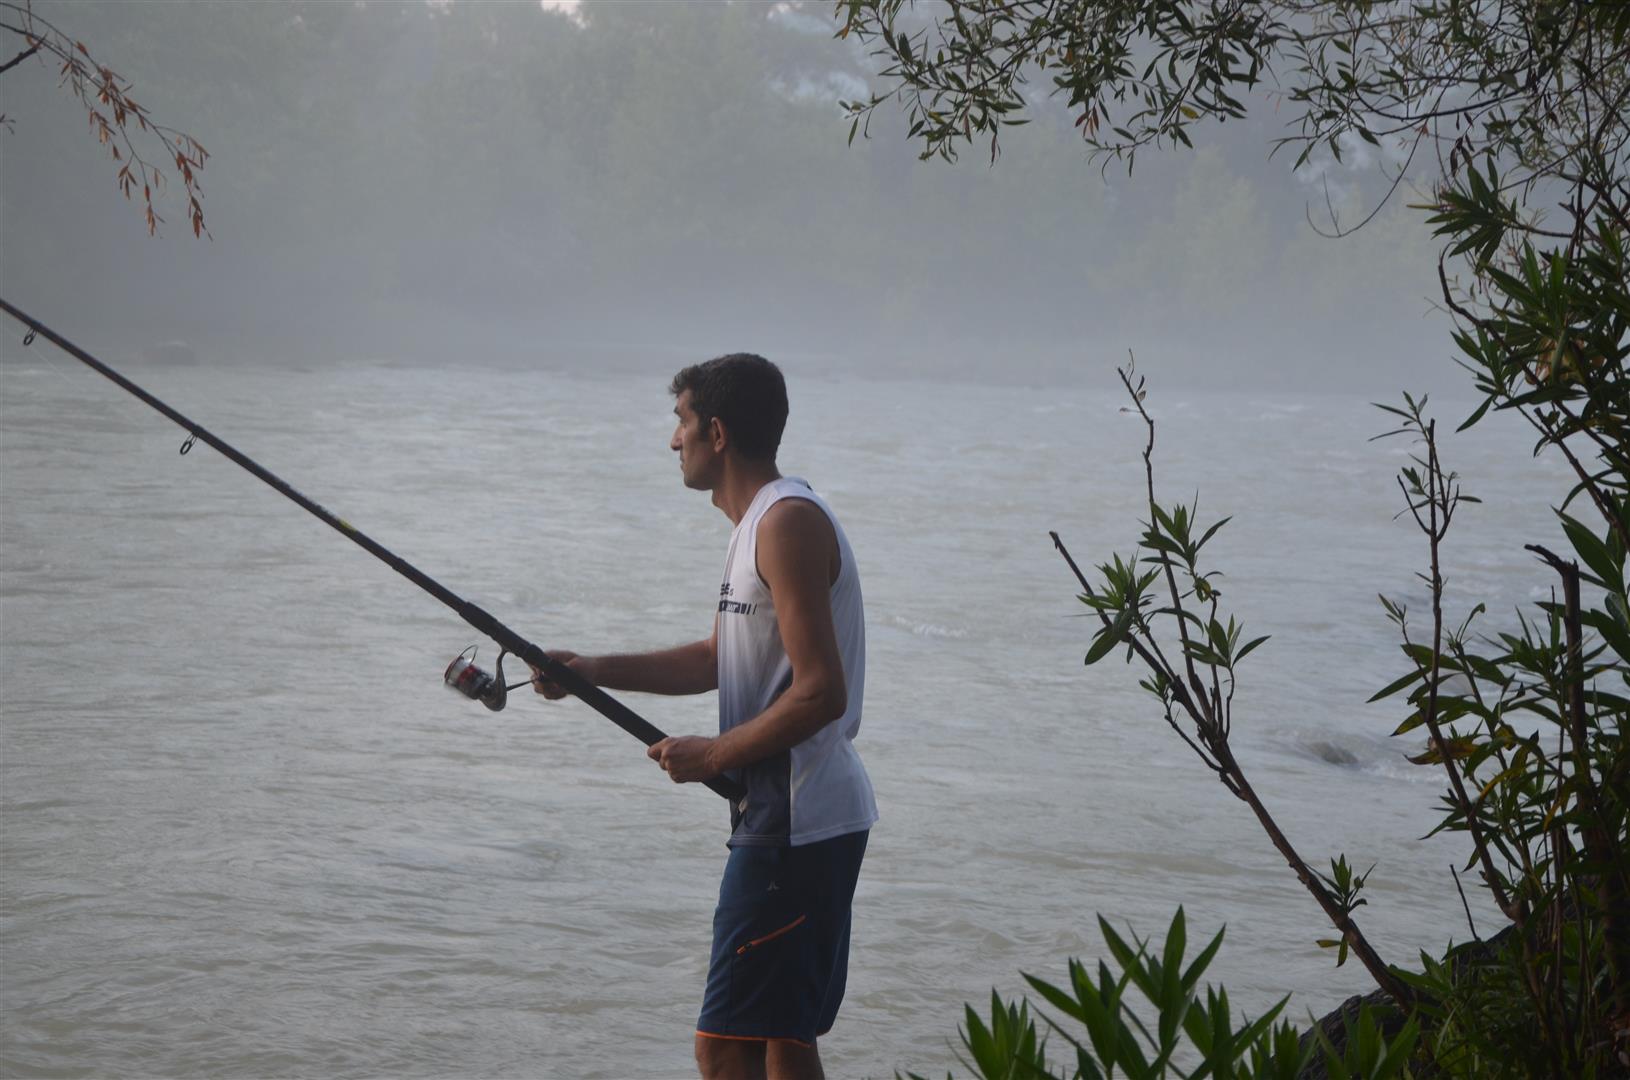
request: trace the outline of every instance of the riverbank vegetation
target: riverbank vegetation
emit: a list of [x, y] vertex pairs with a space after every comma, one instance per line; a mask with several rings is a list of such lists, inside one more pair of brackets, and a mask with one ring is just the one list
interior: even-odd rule
[[[1366, 876], [1339, 854], [1328, 865], [1293, 848], [1230, 749], [1235, 675], [1260, 644], [1230, 617], [1204, 545], [1227, 521], [1198, 521], [1195, 506], [1163, 501], [1156, 480], [1155, 409], [1133, 364], [1120, 377], [1146, 428], [1147, 515], [1133, 549], [1081, 572], [1056, 534], [1098, 625], [1085, 661], [1123, 656], [1153, 700], [1153, 712], [1252, 813], [1331, 926], [1336, 963], [1357, 959], [1379, 992], [1329, 1032], [1298, 1033], [1272, 1011], [1236, 1022], [1223, 991], [1199, 986], [1221, 935], [1187, 965], [1181, 912], [1160, 943], [1126, 940], [1101, 923], [1114, 965], [1070, 962], [1061, 986], [1027, 975], [1036, 998], [966, 1012], [962, 1034], [966, 1065], [983, 1076], [1250, 1075], [1607, 1077], [1630, 1073], [1630, 851], [1626, 836], [1630, 757], [1621, 729], [1630, 705], [1630, 601], [1624, 567], [1630, 544], [1630, 257], [1630, 5], [1542, 0], [1506, 4], [1137, 0], [952, 0], [930, 16], [902, 0], [839, 0], [840, 33], [871, 46], [882, 86], [847, 106], [857, 135], [889, 101], [901, 104], [923, 157], [953, 160], [970, 147], [996, 162], [1004, 134], [1045, 94], [1068, 103], [1088, 161], [1129, 170], [1152, 150], [1190, 147], [1203, 127], [1278, 108], [1291, 126], [1274, 147], [1296, 167], [1315, 167], [1371, 147], [1385, 163], [1387, 187], [1376, 206], [1406, 198], [1441, 245], [1434, 269], [1454, 348], [1479, 401], [1462, 430], [1496, 410], [1523, 418], [1536, 453], [1563, 457], [1572, 477], [1553, 503], [1571, 552], [1526, 543], [1544, 599], [1520, 615], [1516, 632], [1484, 631], [1485, 605], [1450, 611], [1443, 589], [1462, 509], [1476, 500], [1442, 456], [1438, 425], [1424, 396], [1382, 406], [1391, 437], [1411, 440], [1413, 452], [1396, 479], [1402, 514], [1419, 529], [1427, 611], [1381, 594], [1378, 615], [1398, 628], [1399, 676], [1372, 698], [1401, 702], [1396, 732], [1419, 766], [1443, 773], [1441, 813], [1428, 829], [1466, 834], [1471, 858], [1442, 888], [1445, 925], [1465, 911], [1470, 937], [1439, 956], [1384, 957], [1360, 926]], [[1483, 889], [1505, 925], [1486, 936], [1472, 925], [1462, 887]], [[1315, 226], [1340, 236], [1364, 226], [1331, 208]]]

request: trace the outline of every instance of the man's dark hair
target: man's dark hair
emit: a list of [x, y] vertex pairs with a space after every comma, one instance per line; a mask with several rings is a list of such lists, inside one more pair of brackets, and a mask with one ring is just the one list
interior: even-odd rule
[[715, 416], [723, 423], [735, 448], [745, 457], [758, 460], [773, 459], [779, 446], [789, 411], [784, 377], [776, 365], [759, 355], [747, 353], [734, 353], [684, 368], [674, 376], [669, 389], [676, 397], [688, 390], [691, 394], [690, 405], [705, 427]]

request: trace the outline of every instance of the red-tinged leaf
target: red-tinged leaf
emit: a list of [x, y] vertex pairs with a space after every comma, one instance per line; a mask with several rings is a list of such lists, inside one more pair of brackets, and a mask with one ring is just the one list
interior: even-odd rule
[[79, 52], [87, 56], [90, 55], [87, 48], [83, 42], [77, 41], [76, 40], [75, 45]]

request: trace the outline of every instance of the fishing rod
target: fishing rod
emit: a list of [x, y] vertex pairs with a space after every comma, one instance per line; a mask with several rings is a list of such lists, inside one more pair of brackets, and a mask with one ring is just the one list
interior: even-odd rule
[[[508, 691], [526, 685], [525, 681], [506, 686], [501, 668], [504, 655], [513, 655], [542, 672], [545, 676], [649, 747], [667, 737], [661, 730], [475, 604], [464, 599], [305, 495], [240, 451], [2, 298], [0, 308], [29, 329], [22, 343], [29, 346], [40, 335], [176, 423], [189, 434], [180, 451], [184, 455], [201, 440], [357, 544], [454, 611], [471, 626], [497, 643], [500, 649], [494, 678], [474, 665], [475, 647], [468, 648], [451, 663], [444, 676], [445, 684], [497, 711], [506, 705]], [[741, 784], [723, 776], [704, 782], [709, 789], [734, 803], [747, 794]]]

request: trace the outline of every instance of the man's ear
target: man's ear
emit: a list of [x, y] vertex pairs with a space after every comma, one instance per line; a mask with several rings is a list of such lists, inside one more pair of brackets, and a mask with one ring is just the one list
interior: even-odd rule
[[728, 442], [728, 432], [719, 417], [712, 417], [709, 421], [709, 440], [715, 452], [723, 452]]

